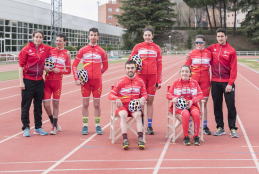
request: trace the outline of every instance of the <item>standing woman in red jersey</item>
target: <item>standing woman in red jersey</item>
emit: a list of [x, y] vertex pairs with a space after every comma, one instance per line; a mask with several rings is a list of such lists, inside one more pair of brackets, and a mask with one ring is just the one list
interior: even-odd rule
[[44, 66], [45, 59], [49, 52], [52, 47], [42, 44], [41, 44], [44, 38], [44, 35], [42, 31], [34, 31], [32, 35], [33, 41], [28, 43], [28, 45], [23, 48], [19, 54], [18, 59], [19, 57], [19, 72], [20, 86], [22, 95], [21, 108], [21, 120], [23, 124], [22, 130], [24, 131], [24, 137], [30, 137], [30, 128], [29, 111], [33, 99], [34, 111], [34, 117], [35, 129], [34, 134], [46, 135], [49, 134], [42, 129], [42, 102], [43, 98], [44, 90], [43, 69], [44, 70], [49, 73], [49, 68]]
[[192, 74], [191, 78], [197, 81], [202, 91], [204, 96], [203, 100], [205, 100], [204, 107], [204, 134], [211, 135], [211, 133], [208, 127], [207, 126], [207, 102], [209, 97], [211, 85], [210, 78], [210, 67], [212, 59], [212, 55], [210, 51], [204, 48], [206, 42], [205, 41], [205, 37], [202, 35], [197, 35], [195, 39], [196, 49], [191, 52], [189, 57], [185, 63], [185, 65], [187, 65], [191, 67]]
[[143, 34], [144, 42], [137, 44], [134, 48], [129, 58], [129, 60], [130, 60], [132, 56], [137, 54], [141, 57], [142, 63], [142, 69], [138, 74], [139, 78], [140, 78], [145, 82], [148, 97], [147, 100], [147, 109], [148, 125], [147, 132], [149, 135], [153, 135], [154, 133], [152, 126], [153, 110], [153, 104], [154, 98], [156, 91], [157, 90], [161, 88], [162, 76], [162, 55], [160, 46], [156, 45], [152, 40], [154, 36], [154, 31], [150, 28], [145, 28]]

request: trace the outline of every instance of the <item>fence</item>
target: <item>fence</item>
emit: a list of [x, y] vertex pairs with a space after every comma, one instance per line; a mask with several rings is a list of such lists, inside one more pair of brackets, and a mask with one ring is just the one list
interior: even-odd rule
[[[112, 59], [115, 58], [119, 58], [126, 55], [130, 55], [132, 50], [113, 50], [109, 51], [106, 51], [108, 56], [108, 58]], [[77, 51], [70, 51], [71, 55], [71, 58], [74, 59], [76, 57]]]
[[[236, 51], [237, 56], [259, 56], [259, 51]], [[167, 50], [167, 55], [180, 55], [187, 54], [189, 52], [191, 51], [170, 51], [172, 52], [168, 51]]]
[[18, 56], [19, 52], [7, 52], [5, 53], [0, 53], [0, 62], [11, 62], [18, 61]]

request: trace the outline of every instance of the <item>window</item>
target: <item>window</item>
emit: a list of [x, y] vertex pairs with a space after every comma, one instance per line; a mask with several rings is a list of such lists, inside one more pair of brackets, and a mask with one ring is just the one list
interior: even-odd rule
[[108, 19], [112, 19], [112, 16], [108, 16]]
[[234, 23], [235, 22], [232, 22], [232, 26]]
[[116, 23], [116, 27], [119, 27], [119, 25], [120, 24]]
[[237, 23], [240, 23], [240, 20], [238, 18]]
[[108, 12], [112, 12], [112, 8], [108, 8]]
[[112, 1], [112, 4], [116, 4], [116, 1]]
[[108, 23], [108, 25], [113, 25], [110, 23]]
[[230, 15], [227, 16], [230, 17]]
[[234, 16], [234, 14], [231, 15]]
[[228, 22], [228, 25], [230, 25], [230, 22]]
[[118, 8], [116, 8], [116, 12], [119, 12], [120, 9]]

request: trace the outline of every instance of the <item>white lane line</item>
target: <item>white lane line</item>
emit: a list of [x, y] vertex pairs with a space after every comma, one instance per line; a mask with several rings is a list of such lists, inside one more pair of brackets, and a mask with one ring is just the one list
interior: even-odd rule
[[[151, 167], [145, 168], [96, 168], [78, 169], [56, 169], [52, 170], [53, 172], [70, 171], [109, 171], [128, 170], [126, 171], [133, 170], [152, 170], [155, 168]], [[197, 169], [253, 169], [256, 167], [161, 167], [161, 169], [166, 170], [172, 170], [172, 169], [176, 170], [183, 169], [181, 170], [188, 169], [186, 170]], [[15, 171], [0, 171], [0, 173], [9, 173], [26, 172], [41, 172], [45, 170], [17, 170]]]
[[243, 67], [248, 69], [258, 74], [259, 74], [259, 71], [258, 71], [247, 66], [243, 64], [238, 62], [239, 65], [243, 66]]
[[[93, 138], [97, 135], [96, 133], [87, 139], [72, 151], [68, 154], [53, 165], [41, 174], [46, 174], [53, 170], [56, 167], [63, 162], [72, 155], [79, 149]], [[176, 73], [171, 77], [165, 81], [162, 85], [166, 83], [166, 82], [172, 78], [177, 74], [178, 74], [178, 72]], [[103, 130], [109, 126], [111, 124], [109, 123], [103, 127]]]
[[0, 116], [6, 114], [20, 109], [21, 108], [17, 108], [12, 110], [11, 110], [0, 114]]
[[256, 86], [246, 78], [239, 73], [237, 74], [240, 75], [242, 77], [247, 81], [258, 90], [259, 90], [259, 88]]
[[7, 96], [9, 97], [0, 98], [0, 100], [11, 98], [11, 97], [20, 96], [22, 94], [15, 94], [17, 95]]

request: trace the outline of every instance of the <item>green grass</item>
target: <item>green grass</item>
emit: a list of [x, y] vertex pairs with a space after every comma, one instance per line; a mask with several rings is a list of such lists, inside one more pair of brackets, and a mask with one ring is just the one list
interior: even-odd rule
[[[4, 81], [18, 79], [19, 77], [19, 71], [17, 70], [14, 71], [0, 72], [0, 81]], [[125, 62], [128, 60], [126, 59], [118, 59], [120, 60], [115, 60], [109, 61], [109, 64], [113, 64]], [[78, 66], [78, 69], [82, 69], [83, 68], [83, 64], [81, 62]], [[125, 58], [127, 57], [126, 55]]]
[[251, 68], [259, 71], [259, 62], [255, 60], [259, 60], [258, 58], [251, 58], [249, 59], [237, 59], [238, 62], [243, 64]]

